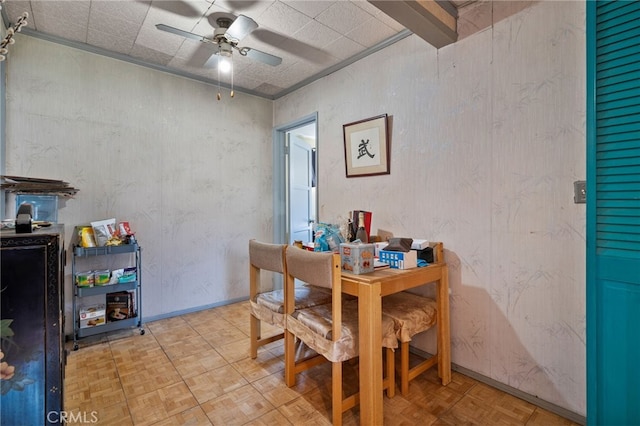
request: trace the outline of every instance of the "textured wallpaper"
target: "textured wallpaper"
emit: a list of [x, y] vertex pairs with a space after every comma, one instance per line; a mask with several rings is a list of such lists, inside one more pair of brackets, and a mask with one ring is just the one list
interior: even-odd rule
[[[247, 242], [250, 238], [272, 239], [272, 129], [318, 111], [319, 195], [320, 221], [343, 221], [350, 209], [373, 211], [373, 229], [384, 229], [401, 236], [443, 241], [450, 269], [452, 352], [455, 363], [575, 412], [585, 415], [585, 205], [573, 204], [573, 181], [585, 179], [585, 12], [583, 2], [540, 2], [505, 19], [504, 11], [479, 7], [474, 13], [492, 14], [493, 24], [438, 51], [414, 35], [274, 102], [237, 93], [235, 100], [215, 101], [215, 87], [21, 35], [7, 62], [6, 174], [62, 179], [81, 190], [75, 198], [60, 202], [59, 220], [65, 223], [69, 242], [74, 225], [111, 217], [130, 222], [143, 249], [143, 316], [153, 317], [248, 297]], [[342, 124], [387, 113], [392, 121], [391, 175], [345, 179]], [[413, 341], [422, 350], [433, 351], [433, 333], [426, 333]], [[71, 311], [71, 264], [67, 265], [66, 308]]]
[[[272, 164], [272, 101], [237, 93], [235, 99], [216, 100], [216, 88], [187, 79], [21, 35], [8, 64], [7, 105], [7, 174], [65, 180], [81, 191], [72, 199], [60, 199], [59, 222], [65, 224], [67, 243], [71, 242], [74, 226], [112, 217], [129, 222], [142, 248], [142, 319], [248, 297], [248, 239], [253, 238], [272, 240], [272, 203], [271, 186]], [[67, 333], [71, 333], [71, 266], [69, 253], [66, 282]]]
[[[414, 35], [275, 102], [275, 121], [282, 124], [317, 110], [319, 117], [319, 185], [320, 221], [343, 221], [349, 210], [361, 209], [373, 211], [372, 229], [386, 229], [394, 234], [443, 242], [450, 269], [452, 354], [455, 363], [584, 416], [585, 412], [585, 249], [586, 205], [573, 203], [573, 182], [586, 177], [585, 96], [585, 10], [582, 2], [540, 2], [505, 19], [494, 10], [501, 20], [451, 46], [436, 50]], [[386, 113], [392, 118], [391, 175], [345, 179], [342, 124]], [[433, 350], [434, 333], [425, 333], [413, 342], [425, 351]]]

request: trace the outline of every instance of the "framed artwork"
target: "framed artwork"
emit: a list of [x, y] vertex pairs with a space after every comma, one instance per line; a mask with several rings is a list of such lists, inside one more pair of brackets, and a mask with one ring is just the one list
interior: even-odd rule
[[346, 172], [346, 178], [354, 177], [390, 174], [390, 157], [388, 123], [388, 118], [386, 114], [343, 125], [345, 158]]

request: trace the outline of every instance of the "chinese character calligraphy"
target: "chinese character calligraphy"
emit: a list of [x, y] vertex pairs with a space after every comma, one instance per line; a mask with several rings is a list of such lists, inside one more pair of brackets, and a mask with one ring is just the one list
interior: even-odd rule
[[367, 148], [367, 146], [370, 142], [368, 138], [366, 141], [362, 139], [358, 148], [358, 159], [366, 155], [370, 157], [370, 158], [374, 158], [375, 154], [370, 153]]
[[389, 174], [390, 156], [388, 118], [386, 114], [375, 117], [343, 125], [345, 152], [345, 157], [346, 177], [370, 176], [374, 175]]

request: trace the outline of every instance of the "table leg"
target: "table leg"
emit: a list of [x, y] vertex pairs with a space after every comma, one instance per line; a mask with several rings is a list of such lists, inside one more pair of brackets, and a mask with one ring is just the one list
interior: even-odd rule
[[438, 357], [438, 373], [443, 385], [448, 385], [451, 381], [451, 358], [450, 335], [449, 297], [448, 272], [448, 266], [442, 267], [442, 275], [437, 287], [438, 291], [437, 299], [438, 307], [437, 335]]
[[360, 382], [360, 425], [383, 425], [383, 381], [382, 358], [382, 344], [381, 325], [382, 321], [381, 306], [381, 290], [380, 282], [365, 284], [360, 282], [358, 290], [359, 326], [359, 360]]

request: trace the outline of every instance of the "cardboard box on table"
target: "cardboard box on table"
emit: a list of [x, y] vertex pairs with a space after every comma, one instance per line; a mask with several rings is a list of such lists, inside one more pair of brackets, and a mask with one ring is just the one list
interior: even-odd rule
[[417, 267], [417, 253], [415, 250], [411, 250], [408, 252], [380, 250], [379, 255], [379, 259], [381, 262], [388, 263], [391, 268], [398, 269], [408, 269]]
[[374, 244], [364, 244], [340, 243], [341, 265], [343, 271], [355, 274], [361, 274], [373, 272], [374, 268]]

